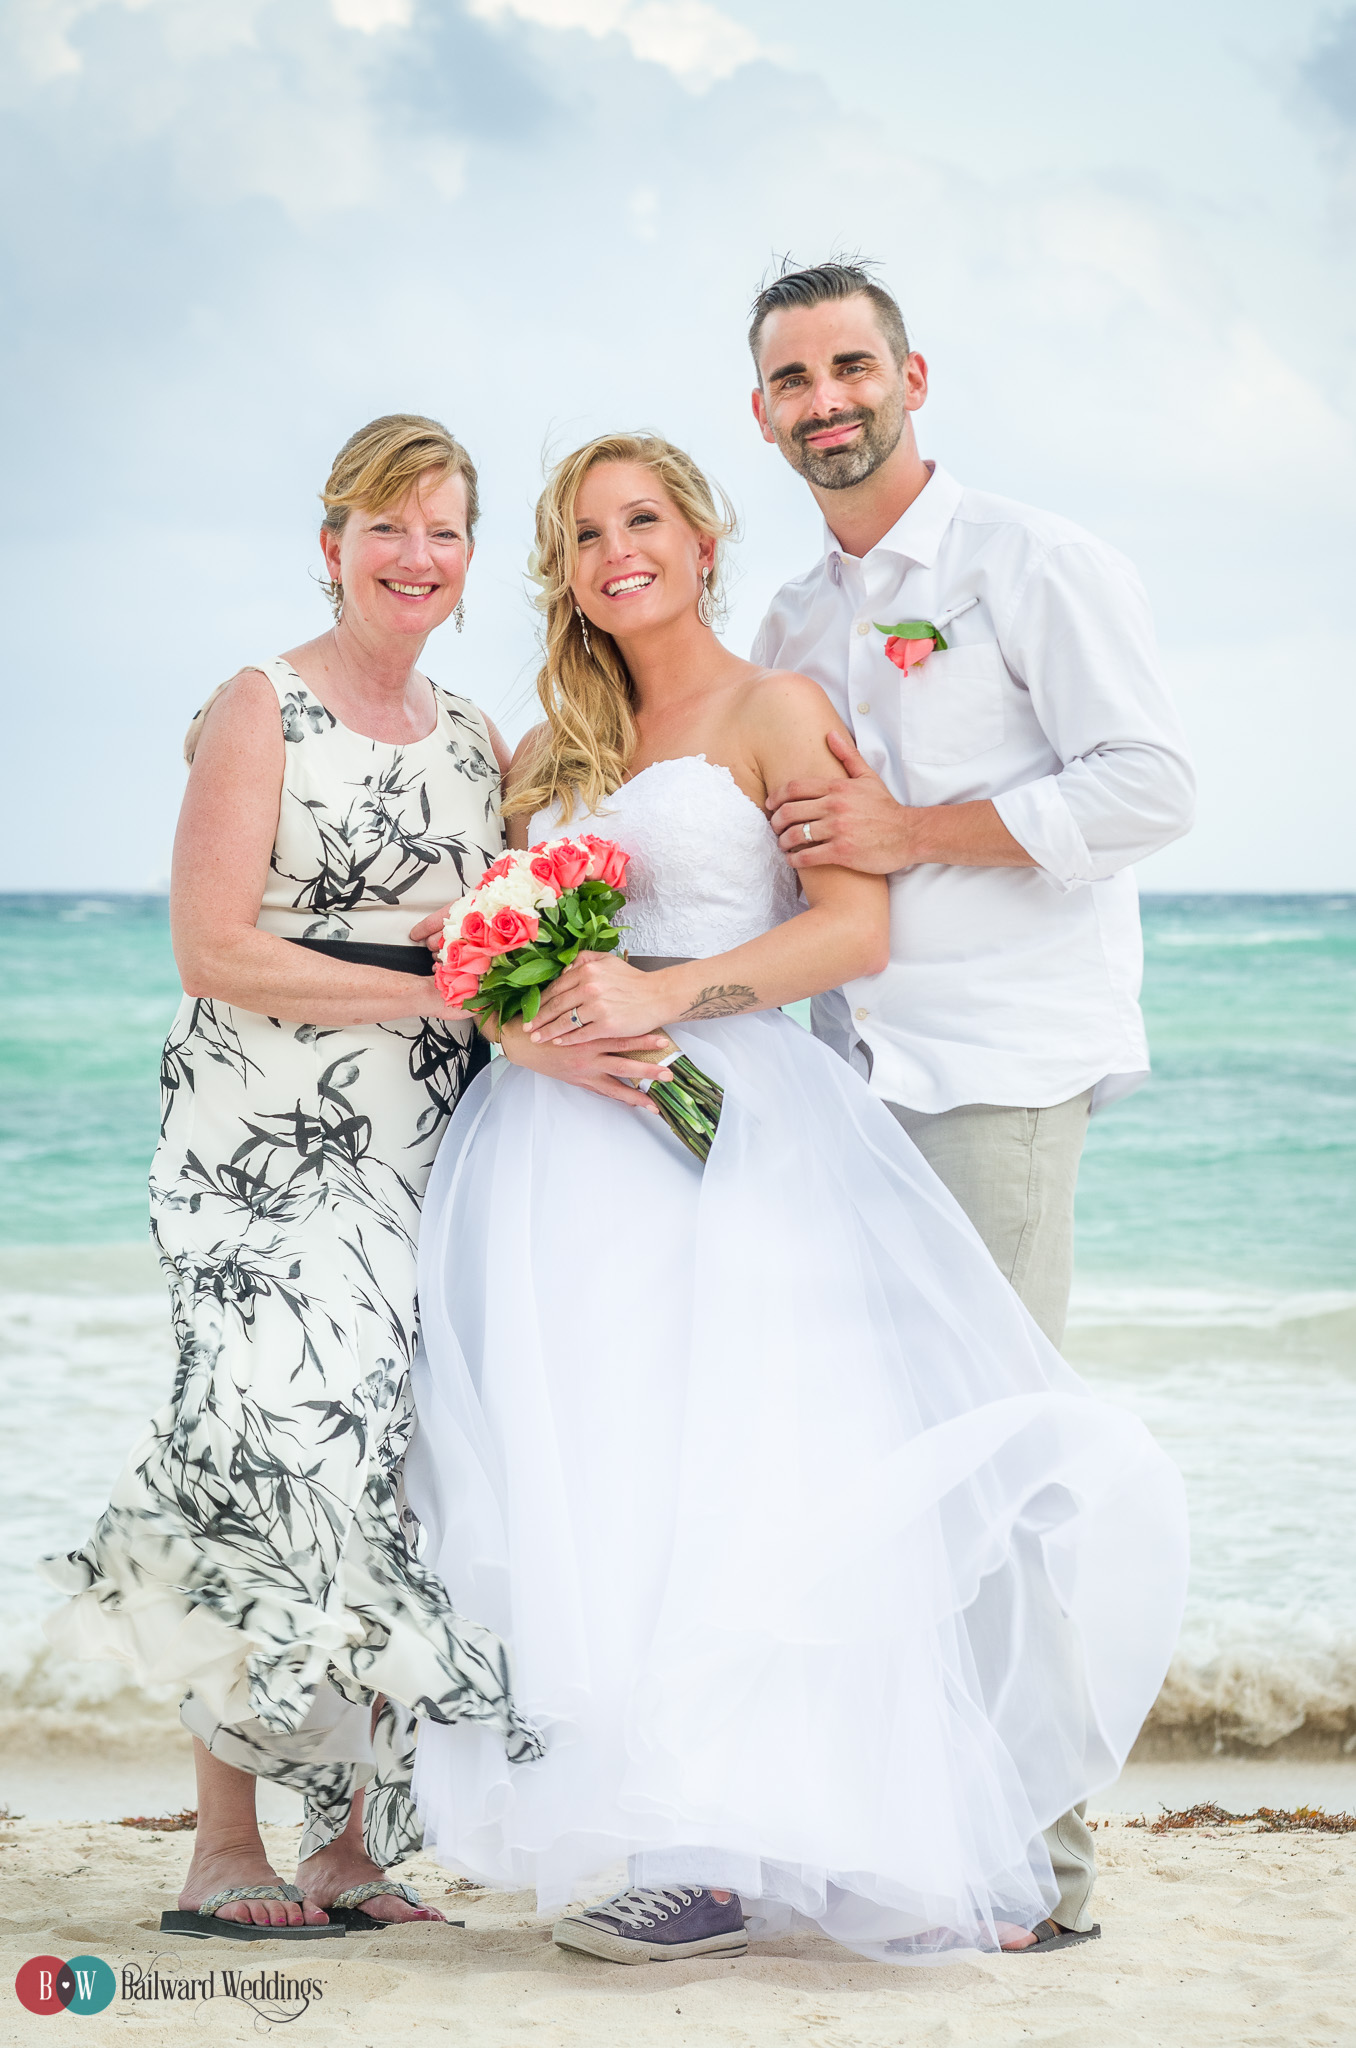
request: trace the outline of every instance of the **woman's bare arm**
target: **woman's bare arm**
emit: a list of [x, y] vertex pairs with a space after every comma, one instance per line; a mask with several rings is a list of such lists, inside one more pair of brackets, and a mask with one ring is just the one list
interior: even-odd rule
[[186, 994], [223, 1000], [248, 1011], [290, 1022], [357, 1024], [421, 1015], [456, 1021], [463, 1015], [444, 1006], [429, 978], [344, 963], [256, 929], [278, 823], [284, 768], [284, 745], [276, 695], [260, 671], [246, 669], [215, 699], [199, 736], [175, 839], [171, 892], [171, 929], [175, 955]]
[[[661, 1025], [772, 1008], [882, 971], [889, 959], [888, 889], [884, 878], [826, 866], [804, 871], [799, 878], [809, 907], [800, 915], [725, 954], [645, 974], [608, 955], [589, 955], [549, 987], [531, 1033], [540, 1042], [583, 1046], [593, 1039], [654, 1030]], [[765, 789], [811, 773], [827, 780], [847, 777], [824, 741], [826, 728], [841, 729], [823, 691], [806, 677], [777, 673], [749, 687], [742, 722], [746, 748]], [[587, 1021], [580, 1030], [570, 1024], [573, 1009]]]

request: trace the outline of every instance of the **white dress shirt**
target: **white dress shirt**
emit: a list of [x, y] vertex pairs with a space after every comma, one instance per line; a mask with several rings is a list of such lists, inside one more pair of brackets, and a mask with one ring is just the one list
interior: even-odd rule
[[[930, 481], [891, 531], [861, 559], [845, 554], [827, 529], [824, 558], [777, 594], [752, 646], [753, 661], [804, 673], [823, 685], [868, 763], [903, 805], [926, 806], [989, 798], [1035, 868], [922, 865], [891, 875], [891, 962], [884, 972], [814, 1001], [814, 1030], [868, 1077], [880, 1097], [928, 1113], [971, 1102], [1043, 1108], [1094, 1087], [1094, 1108], [1132, 1090], [1149, 1071], [1140, 1003], [1142, 944], [1133, 863], [1182, 835], [1191, 824], [1194, 784], [1180, 720], [1165, 686], [1144, 588], [1127, 559], [1068, 521], [961, 485], [934, 464]], [[877, 626], [910, 619], [938, 624], [949, 644], [904, 674], [889, 661]]]

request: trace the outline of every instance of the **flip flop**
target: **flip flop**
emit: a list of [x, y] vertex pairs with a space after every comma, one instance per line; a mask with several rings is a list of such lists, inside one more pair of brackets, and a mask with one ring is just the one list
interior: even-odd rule
[[280, 1940], [289, 1941], [343, 1937], [346, 1931], [345, 1924], [332, 1922], [319, 1925], [275, 1926], [225, 1920], [217, 1917], [223, 1906], [243, 1900], [257, 1899], [302, 1904], [303, 1893], [294, 1885], [274, 1883], [257, 1886], [230, 1888], [211, 1894], [196, 1911], [178, 1910], [161, 1913], [160, 1932], [197, 1938], [220, 1938], [238, 1941]]
[[417, 1924], [440, 1925], [465, 1928], [465, 1920], [418, 1923], [385, 1920], [361, 1910], [367, 1900], [380, 1896], [395, 1896], [416, 1907], [424, 1903], [415, 1889], [408, 1884], [383, 1879], [371, 1881], [340, 1892], [325, 1909], [344, 1930], [356, 1932], [377, 1931], [391, 1926]]
[[1101, 1938], [1100, 1923], [1082, 1931], [1064, 1929], [1051, 1919], [1045, 1919], [1031, 1931], [1038, 1936], [1035, 1942], [1022, 1948], [1003, 1950], [1005, 1954], [1018, 1956], [1033, 1955], [1039, 1952], [1049, 1952]]

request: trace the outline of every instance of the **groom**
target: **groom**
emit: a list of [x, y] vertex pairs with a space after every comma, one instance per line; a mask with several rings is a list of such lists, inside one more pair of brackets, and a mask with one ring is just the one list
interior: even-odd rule
[[[833, 864], [890, 876], [892, 959], [884, 972], [814, 1001], [813, 1030], [866, 1077], [963, 1208], [1032, 1315], [1055, 1344], [1062, 1342], [1072, 1271], [1074, 1190], [1089, 1114], [1145, 1079], [1149, 1056], [1138, 1001], [1142, 954], [1134, 864], [1183, 834], [1191, 823], [1194, 785], [1180, 722], [1165, 688], [1143, 586], [1125, 558], [1068, 521], [962, 485], [918, 452], [911, 416], [927, 398], [927, 363], [910, 348], [898, 304], [861, 266], [832, 262], [782, 274], [757, 295], [749, 338], [757, 374], [752, 406], [762, 432], [806, 481], [825, 518], [823, 556], [776, 595], [750, 652], [754, 662], [807, 673], [827, 691], [856, 744], [827, 735], [850, 779], [794, 783], [769, 794], [772, 824], [793, 867]], [[1079, 1808], [1046, 1831], [1060, 1899], [1031, 1946], [1056, 1947], [1092, 1935], [1093, 1844]]]

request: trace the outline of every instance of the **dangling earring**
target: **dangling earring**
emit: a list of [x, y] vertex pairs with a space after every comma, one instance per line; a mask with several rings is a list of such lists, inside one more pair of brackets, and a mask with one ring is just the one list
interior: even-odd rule
[[326, 581], [321, 579], [321, 588], [331, 605], [334, 619], [337, 625], [341, 614], [344, 598], [343, 584], [338, 580]]
[[714, 607], [708, 586], [711, 570], [704, 566], [701, 572], [702, 586], [697, 605], [697, 611], [700, 622], [707, 627], [711, 627], [714, 619]]
[[454, 608], [455, 629], [460, 634], [464, 627], [464, 601], [459, 599]]
[[580, 606], [576, 604], [575, 613], [579, 622], [586, 654], [591, 661], [591, 645], [589, 637], [587, 620]]

